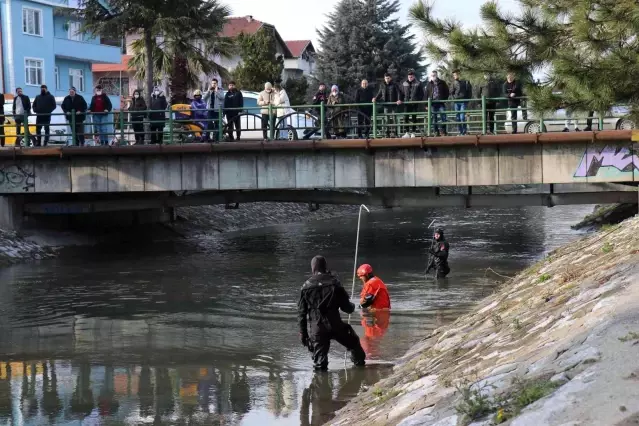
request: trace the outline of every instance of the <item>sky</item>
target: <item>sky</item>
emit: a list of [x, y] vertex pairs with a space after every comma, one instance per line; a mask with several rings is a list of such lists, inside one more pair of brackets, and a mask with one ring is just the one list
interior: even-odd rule
[[[256, 19], [274, 25], [284, 40], [303, 40], [310, 39], [317, 48], [319, 46], [316, 29], [321, 28], [327, 24], [327, 15], [333, 11], [339, 0], [312, 0], [308, 1], [292, 0], [227, 0], [227, 4], [231, 7], [232, 16], [242, 16], [251, 15]], [[479, 9], [484, 0], [429, 0], [434, 2], [436, 16], [441, 18], [454, 17], [469, 27], [478, 25], [481, 21], [479, 14]], [[400, 18], [404, 23], [408, 23], [408, 10], [415, 0], [400, 0], [402, 8]], [[505, 10], [518, 11], [518, 6], [517, 0], [498, 0], [499, 5]]]

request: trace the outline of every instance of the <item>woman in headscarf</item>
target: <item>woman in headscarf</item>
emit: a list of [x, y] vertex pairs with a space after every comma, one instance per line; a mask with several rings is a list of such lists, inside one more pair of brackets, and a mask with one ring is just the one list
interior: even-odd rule
[[342, 95], [337, 85], [333, 85], [331, 89], [331, 93], [328, 98], [327, 105], [328, 105], [331, 117], [329, 122], [335, 137], [346, 138], [346, 116], [340, 113], [343, 109], [335, 105], [344, 104]]
[[191, 109], [192, 119], [196, 124], [202, 128], [202, 140], [206, 140], [208, 138], [208, 134], [203, 130], [207, 128], [207, 124], [206, 120], [208, 119], [207, 103], [203, 99], [202, 93], [200, 90], [196, 90], [193, 94], [194, 98], [190, 105]]
[[288, 96], [284, 88], [278, 83], [274, 84], [274, 89], [276, 93], [274, 103], [277, 108], [277, 112], [276, 112], [278, 128], [280, 129], [280, 139], [288, 139], [288, 135], [289, 131], [288, 129], [291, 124], [291, 118], [290, 116], [285, 119], [281, 119], [295, 111], [290, 107], [290, 101]]

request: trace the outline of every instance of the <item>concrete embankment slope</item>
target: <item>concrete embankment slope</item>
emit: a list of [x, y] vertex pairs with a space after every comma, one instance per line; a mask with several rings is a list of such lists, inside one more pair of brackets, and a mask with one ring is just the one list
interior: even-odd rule
[[585, 425], [592, 426], [622, 426], [638, 424], [639, 418], [639, 219], [633, 218], [621, 224], [559, 249], [506, 283], [493, 295], [482, 301], [473, 313], [461, 317], [454, 323], [436, 330], [401, 359], [393, 374], [353, 400], [329, 423], [337, 425], [435, 425], [439, 426], [507, 424], [521, 426]]

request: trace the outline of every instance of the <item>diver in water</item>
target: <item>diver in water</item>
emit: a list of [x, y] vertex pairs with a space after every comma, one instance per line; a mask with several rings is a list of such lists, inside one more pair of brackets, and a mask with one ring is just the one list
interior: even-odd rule
[[435, 231], [433, 244], [429, 250], [430, 260], [426, 272], [427, 275], [433, 267], [436, 272], [436, 278], [444, 278], [451, 272], [448, 264], [449, 244], [445, 238], [443, 228], [439, 228]]
[[[326, 371], [328, 367], [328, 356], [331, 340], [335, 340], [350, 350], [351, 360], [356, 366], [364, 366], [366, 355], [360, 344], [359, 338], [351, 326], [342, 321], [339, 313], [340, 309], [349, 315], [355, 311], [355, 305], [351, 303], [348, 294], [337, 277], [328, 270], [326, 261], [323, 256], [315, 256], [311, 263], [312, 275], [303, 285], [300, 299], [298, 303], [298, 318], [301, 342], [312, 352], [315, 371]], [[308, 328], [310, 319], [310, 335]]]

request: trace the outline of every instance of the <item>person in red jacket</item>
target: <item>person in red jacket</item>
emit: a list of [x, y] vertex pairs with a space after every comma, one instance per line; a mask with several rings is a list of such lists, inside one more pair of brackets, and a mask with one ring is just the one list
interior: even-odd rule
[[368, 264], [362, 264], [357, 271], [357, 275], [364, 284], [360, 297], [360, 307], [364, 309], [365, 308], [378, 310], [381, 309], [390, 309], [391, 306], [389, 294], [386, 286], [382, 280], [373, 274], [373, 268]]

